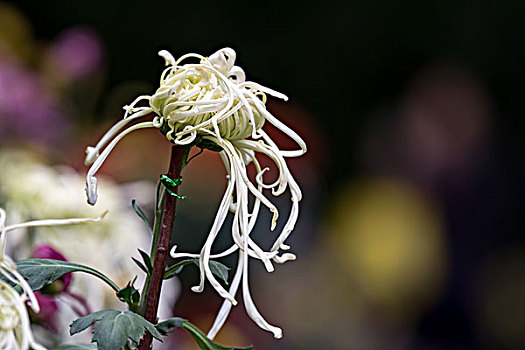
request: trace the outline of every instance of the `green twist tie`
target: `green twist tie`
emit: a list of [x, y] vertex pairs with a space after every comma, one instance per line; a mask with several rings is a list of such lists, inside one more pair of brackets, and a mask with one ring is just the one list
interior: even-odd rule
[[170, 188], [174, 188], [177, 186], [181, 185], [182, 181], [182, 178], [172, 179], [166, 175], [161, 175], [160, 178], [161, 183], [165, 186], [167, 192], [171, 195], [176, 197], [180, 199], [185, 199], [186, 197], [173, 192]]

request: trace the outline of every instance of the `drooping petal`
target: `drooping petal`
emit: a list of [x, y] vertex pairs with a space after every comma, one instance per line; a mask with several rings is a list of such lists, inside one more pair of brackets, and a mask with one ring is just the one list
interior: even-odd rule
[[131, 132], [138, 129], [154, 127], [153, 122], [144, 122], [133, 125], [116, 136], [111, 142], [104, 150], [101, 155], [97, 158], [90, 168], [86, 177], [86, 192], [88, 199], [88, 203], [92, 205], [96, 204], [97, 198], [97, 180], [95, 176], [94, 176], [99, 169], [102, 165], [109, 154], [119, 141], [125, 136]]

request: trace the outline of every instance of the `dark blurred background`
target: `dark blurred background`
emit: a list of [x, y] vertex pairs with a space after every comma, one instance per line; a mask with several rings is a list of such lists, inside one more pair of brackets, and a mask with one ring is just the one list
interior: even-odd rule
[[[111, 124], [122, 117], [122, 107], [141, 93], [152, 94], [164, 65], [156, 52], [166, 48], [176, 57], [188, 52], [208, 55], [225, 46], [233, 47], [249, 79], [289, 95], [289, 103], [269, 99], [268, 108], [305, 138], [310, 150], [306, 156], [289, 162], [304, 192], [299, 224], [289, 240], [299, 260], [278, 267], [271, 275], [253, 263], [252, 286], [255, 301], [269, 321], [282, 327], [286, 336], [279, 342], [254, 326], [239, 305], [218, 340], [233, 344], [255, 344], [257, 349], [521, 349], [525, 347], [525, 249], [523, 235], [523, 191], [525, 71], [525, 1], [478, 2], [468, 1], [268, 2], [172, 2], [138, 1], [117, 2], [93, 0], [89, 2], [59, 1], [32, 1], [0, 3], [0, 146], [36, 149], [52, 163], [65, 163], [83, 172], [83, 148], [94, 143]], [[189, 167], [183, 190], [191, 196], [181, 207], [174, 241], [190, 250], [198, 251], [224, 187], [223, 169], [215, 154], [208, 152]], [[102, 171], [119, 183], [141, 180], [155, 181], [167, 166], [169, 146], [156, 131], [134, 135], [120, 145]], [[188, 318], [205, 330], [210, 326], [221, 299], [212, 292], [196, 296], [188, 289], [196, 280], [195, 271], [182, 274], [182, 293], [175, 306], [175, 314]], [[268, 216], [262, 216], [255, 236], [264, 242]], [[173, 342], [184, 349], [185, 335], [176, 332]], [[207, 169], [219, 169], [216, 181], [209, 178]], [[285, 138], [275, 133], [280, 145], [293, 147]], [[278, 200], [286, 212], [288, 199]]]

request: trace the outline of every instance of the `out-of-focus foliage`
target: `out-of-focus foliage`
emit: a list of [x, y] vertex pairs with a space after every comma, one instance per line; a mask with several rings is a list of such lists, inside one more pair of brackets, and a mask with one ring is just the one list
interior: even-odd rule
[[[142, 222], [136, 216], [128, 202], [129, 196], [124, 188], [107, 182], [108, 196], [103, 199], [105, 208], [109, 210], [108, 216], [102, 223], [95, 225], [80, 225], [75, 227], [26, 229], [11, 233], [8, 240], [8, 248], [17, 259], [30, 258], [34, 247], [44, 244], [49, 245], [61, 252], [71, 261], [93, 267], [106, 273], [120, 285], [124, 285], [126, 281], [141, 274], [140, 270], [132, 263], [131, 256], [137, 256], [136, 247], [147, 247], [149, 235]], [[94, 209], [85, 203], [83, 188], [84, 180], [77, 172], [66, 166], [50, 166], [40, 157], [34, 153], [5, 147], [0, 150], [0, 201], [9, 213], [8, 220], [15, 222], [46, 218], [95, 217], [100, 214], [100, 209]], [[82, 274], [76, 274], [72, 280], [70, 291], [88, 300], [89, 308], [121, 307], [114, 297], [114, 292], [102, 283]], [[68, 336], [63, 327], [71, 321], [74, 314], [69, 306], [63, 303], [58, 311], [51, 314], [58, 319], [53, 322], [62, 326], [56, 327], [64, 338]], [[152, 192], [154, 186], [148, 186]], [[53, 338], [46, 335], [47, 340]]]

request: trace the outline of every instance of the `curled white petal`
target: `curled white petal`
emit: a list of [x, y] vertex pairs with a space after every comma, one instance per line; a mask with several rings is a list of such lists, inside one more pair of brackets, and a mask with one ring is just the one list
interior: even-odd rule
[[[243, 298], [245, 307], [248, 314], [253, 321], [261, 328], [268, 331], [272, 332], [275, 338], [278, 339], [282, 338], [282, 330], [279, 328], [271, 325], [265, 320], [257, 309], [252, 299], [249, 288], [248, 279], [248, 265], [245, 261], [243, 268], [243, 277], [242, 281], [243, 287]], [[245, 243], [244, 258], [246, 261], [248, 258]]]
[[144, 122], [133, 125], [116, 136], [109, 144], [102, 153], [91, 166], [88, 172], [86, 179], [86, 191], [88, 198], [88, 203], [92, 205], [96, 204], [97, 198], [97, 181], [94, 176], [112, 150], [121, 139], [132, 131], [144, 128], [154, 127], [152, 122]]
[[162, 50], [160, 51], [159, 51], [158, 55], [165, 59], [165, 62], [166, 66], [175, 65], [175, 60], [171, 53], [170, 53], [166, 50]]
[[210, 56], [208, 60], [212, 65], [216, 69], [225, 75], [232, 68], [236, 58], [236, 54], [234, 50], [230, 48], [223, 48]]
[[99, 150], [95, 147], [89, 146], [86, 148], [86, 152], [85, 165], [90, 165], [97, 159], [99, 155]]
[[99, 157], [99, 153], [104, 146], [112, 139], [127, 125], [131, 122], [136, 119], [144, 116], [151, 112], [151, 109], [147, 108], [136, 113], [126, 118], [121, 120], [109, 129], [99, 141], [96, 146], [87, 146], [86, 151], [85, 165], [90, 165], [94, 163]]
[[196, 131], [193, 131], [191, 134], [184, 138], [180, 137], [175, 139], [174, 142], [175, 144], [182, 145], [186, 145], [190, 144], [196, 139], [197, 133]]
[[[214, 339], [214, 338], [224, 324], [230, 312], [233, 305], [229, 300], [224, 300], [222, 305], [218, 313], [212, 326], [207, 335], [210, 339]], [[241, 250], [239, 254], [238, 265], [235, 274], [230, 287], [229, 292], [231, 295], [235, 295], [239, 287], [242, 275], [243, 274], [244, 256]]]
[[245, 82], [246, 78], [246, 75], [243, 69], [237, 66], [234, 66], [229, 72], [229, 77], [233, 82], [238, 84], [241, 83]]

